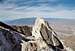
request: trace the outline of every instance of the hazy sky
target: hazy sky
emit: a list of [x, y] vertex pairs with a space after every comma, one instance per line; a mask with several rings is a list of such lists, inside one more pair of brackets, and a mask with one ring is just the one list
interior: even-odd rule
[[32, 16], [40, 17], [38, 16], [48, 17], [61, 18], [75, 18], [75, 0], [0, 0], [0, 21], [3, 20], [1, 21], [5, 20], [9, 20], [21, 18], [34, 17]]

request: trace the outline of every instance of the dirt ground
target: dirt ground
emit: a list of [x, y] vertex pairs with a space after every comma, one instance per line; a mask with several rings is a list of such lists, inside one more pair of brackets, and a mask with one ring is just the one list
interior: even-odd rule
[[51, 25], [52, 27], [58, 35], [60, 39], [61, 38], [64, 42], [64, 46], [65, 45], [69, 47], [75, 51], [75, 25], [71, 25], [61, 24], [60, 25], [56, 24], [55, 25]]
[[75, 51], [75, 36], [68, 36], [70, 37], [66, 37], [62, 38], [64, 39], [64, 44], [68, 47], [69, 47]]

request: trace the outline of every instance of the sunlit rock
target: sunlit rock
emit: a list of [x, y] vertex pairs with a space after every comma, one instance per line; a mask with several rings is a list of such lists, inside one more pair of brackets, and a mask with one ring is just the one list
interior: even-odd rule
[[10, 26], [1, 22], [0, 23], [0, 51], [72, 51], [71, 48], [67, 48], [66, 45], [65, 47], [62, 41], [58, 36], [56, 32], [50, 27], [47, 21], [43, 21], [45, 20], [42, 18], [37, 18], [33, 27], [32, 26], [32, 30], [31, 31], [30, 27], [26, 26], [21, 27], [23, 26], [17, 26], [13, 27], [15, 26]]

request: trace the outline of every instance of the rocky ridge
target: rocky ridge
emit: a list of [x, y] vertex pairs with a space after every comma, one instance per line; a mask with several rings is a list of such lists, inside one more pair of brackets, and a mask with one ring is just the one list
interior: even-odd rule
[[[35, 24], [32, 28], [32, 30], [30, 27], [26, 26], [25, 27], [23, 26], [24, 27], [17, 26], [19, 27], [15, 26], [10, 26], [4, 23], [0, 22], [0, 51], [72, 51], [70, 49], [68, 50], [64, 45], [61, 40], [57, 35], [55, 31], [53, 31], [53, 29], [49, 26], [48, 22], [43, 20], [43, 18], [37, 18], [35, 22]], [[30, 35], [27, 35], [28, 34]]]

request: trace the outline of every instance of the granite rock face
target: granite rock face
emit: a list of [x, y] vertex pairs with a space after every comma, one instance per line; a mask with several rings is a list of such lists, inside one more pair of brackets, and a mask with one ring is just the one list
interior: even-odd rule
[[17, 31], [17, 30], [10, 26], [4, 23], [0, 22], [0, 51], [21, 51], [22, 47], [21, 43], [23, 43], [22, 40], [26, 42], [30, 40], [28, 38], [27, 40], [24, 34], [22, 34], [22, 32]]
[[42, 18], [38, 18], [37, 20], [36, 18], [35, 24], [32, 28], [27, 26], [10, 26], [1, 22], [0, 23], [0, 51], [68, 51], [70, 50], [66, 50], [66, 49], [62, 42], [59, 38], [55, 32], [56, 31], [52, 31], [54, 30], [49, 26], [48, 22], [43, 20]]
[[[35, 23], [35, 25], [33, 26], [32, 36], [34, 36], [36, 40], [38, 41], [38, 44], [41, 44], [39, 46], [41, 49], [46, 47], [48, 48], [48, 50], [51, 50], [52, 49], [53, 51], [64, 51], [65, 49], [64, 46], [58, 37], [57, 37], [57, 34], [53, 31], [53, 29], [49, 26], [48, 22], [44, 21], [42, 18], [38, 18]], [[47, 51], [46, 49], [45, 51]], [[42, 40], [40, 41], [40, 40]], [[41, 42], [42, 41], [42, 42]]]
[[26, 26], [12, 26], [13, 28], [20, 32], [26, 36], [32, 36], [31, 30], [32, 32], [32, 27]]
[[18, 51], [16, 50], [20, 51], [21, 49], [21, 44], [20, 46], [21, 41], [21, 37], [18, 35], [19, 34], [12, 31], [9, 31], [4, 29], [0, 29], [0, 51]]

